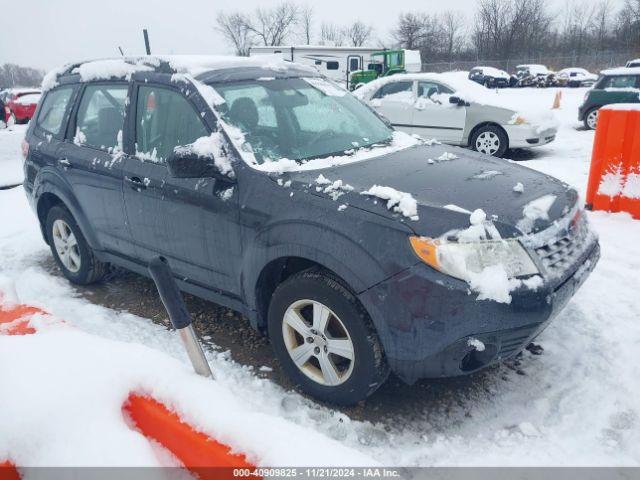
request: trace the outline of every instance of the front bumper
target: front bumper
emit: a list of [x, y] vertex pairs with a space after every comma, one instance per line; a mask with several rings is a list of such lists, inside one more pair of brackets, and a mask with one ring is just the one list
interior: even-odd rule
[[[477, 294], [470, 291], [466, 283], [446, 276], [421, 263], [360, 294], [359, 298], [372, 317], [383, 345], [390, 368], [406, 382], [412, 383], [421, 378], [446, 377], [467, 374], [515, 355], [544, 330], [563, 308], [592, 271], [599, 258], [599, 245], [595, 241], [575, 263], [573, 268], [561, 279], [545, 282], [544, 286], [535, 291], [524, 288], [511, 292], [512, 300], [510, 304], [476, 300]], [[484, 342], [485, 348], [481, 353], [468, 343], [472, 338]]]
[[509, 144], [510, 148], [529, 148], [544, 145], [554, 141], [558, 130], [554, 128], [549, 128], [539, 132], [539, 128], [533, 125], [524, 125], [509, 125], [503, 126], [509, 138]]

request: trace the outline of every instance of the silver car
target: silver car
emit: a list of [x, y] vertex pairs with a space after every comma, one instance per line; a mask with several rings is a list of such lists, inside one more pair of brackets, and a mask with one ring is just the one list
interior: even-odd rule
[[540, 146], [554, 141], [557, 131], [557, 125], [550, 111], [546, 115], [520, 113], [498, 94], [468, 80], [463, 72], [441, 73], [400, 74], [376, 80], [356, 90], [354, 94], [384, 116], [396, 129], [428, 139], [434, 138], [444, 143], [469, 147], [479, 152], [500, 157], [510, 148], [524, 148]]

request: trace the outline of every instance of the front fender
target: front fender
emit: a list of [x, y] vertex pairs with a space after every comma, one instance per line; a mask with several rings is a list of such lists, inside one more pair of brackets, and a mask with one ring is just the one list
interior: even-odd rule
[[356, 294], [387, 277], [379, 261], [357, 242], [340, 232], [323, 224], [311, 221], [295, 220], [283, 220], [270, 225], [258, 232], [254, 240], [248, 244], [243, 256], [242, 271], [242, 288], [250, 306], [255, 308], [256, 300], [255, 286], [264, 267], [275, 260], [288, 257], [302, 258], [319, 264], [332, 271], [343, 279]]
[[43, 195], [47, 193], [52, 194], [59, 198], [65, 206], [72, 214], [88, 244], [94, 250], [102, 250], [101, 245], [91, 227], [87, 217], [83, 209], [74, 194], [71, 185], [68, 180], [53, 168], [47, 167], [41, 170], [35, 179], [33, 192], [34, 206], [38, 212], [41, 199]]

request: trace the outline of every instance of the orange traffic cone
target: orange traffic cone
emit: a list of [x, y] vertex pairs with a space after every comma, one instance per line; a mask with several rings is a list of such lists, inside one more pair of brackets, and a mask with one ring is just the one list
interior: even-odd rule
[[562, 93], [561, 89], [560, 91], [559, 89], [556, 93], [553, 104], [552, 109], [559, 109], [561, 105]]

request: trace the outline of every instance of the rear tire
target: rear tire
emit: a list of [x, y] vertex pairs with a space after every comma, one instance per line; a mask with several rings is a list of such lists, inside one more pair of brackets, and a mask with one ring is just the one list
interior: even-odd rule
[[486, 125], [479, 128], [473, 133], [470, 144], [471, 148], [480, 153], [498, 157], [503, 157], [508, 148], [509, 143], [507, 134], [505, 133], [503, 129], [495, 125]]
[[385, 360], [382, 347], [368, 315], [356, 298], [341, 281], [322, 269], [313, 268], [293, 275], [278, 286], [272, 297], [268, 315], [268, 331], [274, 352], [284, 370], [296, 385], [310, 395], [324, 401], [342, 405], [352, 405], [367, 398], [386, 380], [389, 370]]
[[49, 210], [45, 224], [46, 234], [52, 253], [57, 264], [66, 278], [73, 283], [80, 285], [86, 285], [95, 283], [102, 279], [108, 270], [108, 264], [98, 260], [91, 249], [71, 213], [64, 206], [56, 205]]
[[583, 121], [585, 128], [589, 129], [590, 130], [595, 130], [597, 126], [598, 114], [598, 110], [600, 110], [597, 107], [590, 109], [585, 116]]

